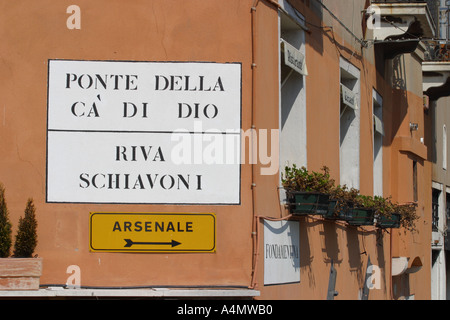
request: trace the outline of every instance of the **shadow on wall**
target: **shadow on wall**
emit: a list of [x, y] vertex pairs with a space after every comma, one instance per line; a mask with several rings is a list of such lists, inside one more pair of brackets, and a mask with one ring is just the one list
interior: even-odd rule
[[405, 59], [405, 55], [398, 55], [391, 59], [384, 59], [383, 46], [375, 46], [375, 58], [376, 69], [380, 77], [377, 77], [377, 88], [385, 88], [383, 95], [383, 101], [388, 102], [383, 105], [383, 116], [385, 121], [385, 135], [383, 141], [383, 146], [390, 146], [396, 136], [401, 124], [406, 116], [408, 111], [408, 94], [407, 90], [408, 86], [406, 72]]
[[[370, 254], [370, 258], [373, 264], [377, 265], [383, 273], [381, 279], [384, 283], [382, 287], [386, 292], [386, 265], [384, 248], [383, 243], [385, 241], [383, 231], [379, 230], [368, 230], [337, 223], [333, 221], [321, 220], [316, 220], [312, 218], [302, 218], [300, 225], [300, 267], [302, 270], [302, 274], [308, 275], [309, 288], [315, 288], [317, 283], [312, 265], [317, 248], [311, 248], [309, 243], [318, 243], [311, 238], [318, 234], [320, 238], [320, 246], [322, 261], [328, 266], [334, 265], [340, 271], [338, 277], [355, 278], [355, 282], [360, 286], [354, 290], [359, 290], [364, 286], [366, 279], [366, 274], [369, 258], [369, 252], [366, 252], [366, 248], [373, 248], [376, 243], [376, 252]], [[322, 285], [328, 282], [329, 272], [320, 275]], [[321, 288], [322, 291], [328, 288]]]
[[311, 246], [310, 244], [308, 232], [311, 232], [311, 227], [320, 223], [317, 221], [311, 223], [308, 219], [303, 217], [300, 221], [300, 267], [302, 271], [308, 275], [309, 287], [314, 288], [316, 287], [314, 273], [312, 269], [312, 263], [314, 256], [311, 250]]
[[[317, 0], [289, 0], [289, 3], [294, 7], [298, 8], [298, 11], [303, 13], [306, 18], [306, 26], [314, 30], [322, 30], [323, 18], [323, 9], [321, 5], [317, 3]], [[308, 45], [318, 53], [322, 55], [324, 50], [322, 33], [311, 33], [308, 39]]]

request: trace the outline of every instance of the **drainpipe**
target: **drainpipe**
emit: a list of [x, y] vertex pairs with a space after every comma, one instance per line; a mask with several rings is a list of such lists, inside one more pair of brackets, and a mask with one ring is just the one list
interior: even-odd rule
[[[250, 289], [255, 289], [257, 285], [256, 277], [259, 254], [259, 229], [260, 217], [256, 214], [255, 203], [255, 194], [256, 184], [254, 179], [256, 174], [255, 173], [256, 168], [255, 163], [251, 163], [252, 169], [251, 176], [252, 182], [251, 186], [252, 192], [252, 231], [253, 251], [252, 274]], [[257, 74], [257, 61], [256, 46], [258, 38], [257, 25], [257, 16], [256, 11], [260, 0], [254, 0], [251, 10], [251, 21], [252, 43], [252, 62], [251, 66], [252, 70], [252, 91], [251, 114], [251, 129], [252, 131], [256, 129], [254, 122], [255, 116], [255, 112], [256, 90], [255, 81]], [[277, 10], [282, 8], [276, 0], [262, 0], [274, 6]], [[252, 134], [251, 143], [252, 153], [253, 151], [253, 131]]]
[[[252, 191], [252, 232], [253, 250], [252, 273], [252, 278], [250, 288], [255, 289], [257, 284], [256, 279], [257, 267], [259, 255], [258, 227], [259, 221], [257, 217], [255, 206], [255, 189], [256, 185], [254, 181], [255, 173], [255, 165], [253, 162], [251, 165], [252, 169], [251, 174], [252, 183], [251, 187]], [[254, 122], [255, 102], [256, 94], [255, 80], [256, 76], [256, 44], [257, 40], [256, 19], [256, 7], [259, 1], [260, 0], [255, 0], [251, 9], [251, 21], [252, 43], [252, 91], [251, 114], [251, 130], [255, 129]], [[251, 146], [253, 152], [253, 140]], [[253, 138], [253, 133], [251, 136], [251, 141]]]

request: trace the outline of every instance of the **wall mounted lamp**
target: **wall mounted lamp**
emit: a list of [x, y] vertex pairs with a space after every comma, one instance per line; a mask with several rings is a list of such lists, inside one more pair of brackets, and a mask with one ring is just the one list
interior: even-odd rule
[[410, 121], [410, 131], [417, 131], [419, 127], [419, 124], [417, 123], [411, 123]]

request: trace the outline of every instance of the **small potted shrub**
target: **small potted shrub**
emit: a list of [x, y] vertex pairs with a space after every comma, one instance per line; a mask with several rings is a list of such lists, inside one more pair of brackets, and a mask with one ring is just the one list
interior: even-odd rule
[[5, 197], [5, 190], [4, 186], [0, 183], [0, 258], [5, 258], [9, 257], [12, 244], [12, 225], [9, 219], [9, 214]]
[[25, 210], [24, 217], [19, 217], [19, 224], [15, 242], [14, 247], [14, 257], [21, 258], [31, 258], [33, 254], [37, 244], [37, 223], [35, 213], [35, 207], [32, 199], [28, 199], [27, 205]]
[[292, 167], [286, 166], [284, 174], [282, 178], [283, 187], [285, 188], [290, 212], [299, 215], [305, 215], [309, 214], [314, 215], [326, 215], [328, 211], [330, 191], [334, 186], [334, 180], [330, 178], [328, 167], [322, 167], [320, 172], [310, 172], [304, 167], [299, 168], [294, 164]]
[[[32, 199], [29, 199], [25, 210], [25, 215], [19, 219], [19, 224], [15, 241], [13, 257], [11, 258], [5, 257], [0, 260], [0, 290], [39, 290], [40, 278], [42, 272], [42, 258], [33, 258], [33, 253], [37, 243], [37, 223], [35, 213], [35, 207]], [[4, 199], [4, 188], [0, 193], [0, 204]]]

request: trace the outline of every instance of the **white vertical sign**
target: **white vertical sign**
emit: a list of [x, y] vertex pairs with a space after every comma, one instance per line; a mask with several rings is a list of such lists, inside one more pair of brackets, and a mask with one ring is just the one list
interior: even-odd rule
[[264, 220], [264, 285], [270, 285], [300, 282], [300, 254], [299, 231], [299, 222], [295, 221], [272, 221]]
[[50, 60], [48, 86], [47, 161], [47, 202], [92, 203], [194, 204], [240, 204], [240, 142], [241, 116], [241, 63], [146, 62]]
[[284, 40], [283, 39], [281, 44], [282, 44], [284, 51], [284, 56], [285, 64], [300, 74], [303, 75], [307, 76], [308, 75], [305, 61], [305, 57], [301, 51], [297, 49], [288, 42]]

